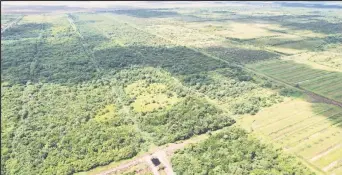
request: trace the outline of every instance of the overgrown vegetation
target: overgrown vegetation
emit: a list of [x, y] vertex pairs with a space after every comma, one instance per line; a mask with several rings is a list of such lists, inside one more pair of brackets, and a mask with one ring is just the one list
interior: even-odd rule
[[188, 148], [177, 152], [172, 158], [172, 163], [177, 174], [238, 174], [247, 175], [252, 174], [256, 175], [267, 174], [296, 174], [300, 175], [309, 174], [315, 174], [306, 168], [297, 160], [294, 157], [283, 154], [282, 151], [260, 143], [258, 140], [248, 137], [248, 134], [244, 130], [233, 127], [212, 136], [198, 145], [192, 145]]

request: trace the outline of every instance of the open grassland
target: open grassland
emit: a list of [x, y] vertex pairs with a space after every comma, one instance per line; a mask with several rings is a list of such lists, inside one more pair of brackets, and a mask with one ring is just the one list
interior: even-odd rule
[[258, 72], [263, 73], [278, 80], [288, 83], [294, 86], [300, 87], [305, 89], [335, 100], [341, 102], [342, 100], [342, 72], [338, 71], [332, 71], [328, 69], [327, 70], [314, 68], [308, 64], [298, 63], [292, 60], [274, 60], [266, 62], [261, 62], [247, 66]]
[[150, 112], [157, 109], [161, 109], [165, 107], [167, 107], [176, 103], [180, 100], [177, 98], [177, 94], [174, 92], [167, 90], [167, 88], [164, 84], [160, 84], [156, 83], [148, 84], [144, 81], [138, 81], [127, 86], [125, 90], [126, 92], [130, 97], [135, 99], [135, 100], [132, 104], [133, 107], [136, 112]]
[[342, 71], [342, 55], [341, 51], [342, 47], [341, 44], [332, 44], [325, 47], [327, 48], [321, 49], [324, 51], [308, 52], [296, 55], [290, 57], [286, 57], [286, 59], [291, 59], [297, 62], [300, 62], [306, 64], [313, 65], [315, 65], [311, 63], [314, 63], [321, 65], [325, 65], [320, 67], [318, 67], [322, 69], [324, 66], [333, 68], [338, 71]]
[[258, 113], [254, 116], [243, 116], [238, 122], [239, 125], [252, 132], [265, 138], [271, 142], [281, 146], [287, 151], [292, 152], [301, 157], [313, 166], [317, 167], [324, 172], [331, 174], [335, 173], [339, 169], [341, 165], [335, 162], [341, 161], [342, 141], [342, 109], [335, 106], [317, 103], [318, 104], [311, 103], [301, 100], [296, 99], [294, 100], [287, 100], [284, 102], [263, 110]]

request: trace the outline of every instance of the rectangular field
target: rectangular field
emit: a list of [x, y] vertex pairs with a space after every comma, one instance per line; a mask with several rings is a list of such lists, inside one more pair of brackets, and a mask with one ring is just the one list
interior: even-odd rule
[[333, 71], [321, 69], [314, 68], [306, 64], [297, 63], [291, 60], [273, 60], [269, 61], [261, 62], [247, 66], [258, 72], [260, 72], [269, 76], [276, 79], [292, 85], [298, 86], [305, 89], [316, 93], [326, 97], [337, 101], [342, 102], [342, 73], [337, 71]]
[[283, 147], [286, 151], [291, 152], [302, 158], [310, 164], [326, 173], [331, 174], [341, 171], [341, 160], [340, 156], [342, 152], [342, 109], [336, 106], [329, 105], [320, 103], [316, 104], [311, 103], [301, 100], [291, 100], [275, 105], [273, 107], [264, 109], [254, 116], [244, 116], [237, 122], [246, 129], [253, 131], [256, 135], [261, 136], [274, 143]]

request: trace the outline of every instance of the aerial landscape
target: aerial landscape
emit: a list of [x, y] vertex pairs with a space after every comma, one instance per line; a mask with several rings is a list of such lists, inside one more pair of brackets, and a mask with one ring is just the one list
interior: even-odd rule
[[220, 2], [216, 1], [208, 2], [124, 2], [116, 4], [112, 2], [55, 2], [50, 4], [37, 2], [27, 6], [2, 2], [1, 23], [1, 175], [72, 175], [174, 175], [270, 175], [342, 175], [342, 2], [336, 2]]

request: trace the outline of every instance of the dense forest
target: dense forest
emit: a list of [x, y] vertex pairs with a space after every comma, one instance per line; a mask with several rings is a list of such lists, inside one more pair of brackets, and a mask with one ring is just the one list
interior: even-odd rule
[[303, 167], [303, 165], [293, 157], [288, 155], [283, 154], [281, 150], [261, 143], [257, 140], [249, 137], [247, 133], [243, 130], [235, 127], [231, 127], [215, 135], [210, 136], [210, 138], [197, 145], [193, 145], [183, 150], [177, 152], [172, 159], [172, 163], [177, 174], [226, 174], [256, 175], [267, 174], [280, 174], [305, 175], [314, 174], [308, 169]]
[[[2, 84], [3, 117], [2, 122], [2, 161], [7, 163], [3, 164], [2, 172], [10, 174], [22, 174], [26, 172], [31, 172], [35, 174], [50, 174], [56, 172], [60, 174], [69, 174], [90, 169], [97, 166], [124, 159], [131, 158], [151, 144], [163, 144], [186, 139], [194, 135], [216, 130], [230, 125], [235, 122], [230, 116], [204, 100], [186, 91], [186, 88], [172, 81], [171, 77], [160, 70], [151, 68], [135, 69], [122, 70], [113, 76], [86, 83], [70, 86], [43, 83], [11, 86]], [[140, 80], [146, 82], [145, 86], [149, 87], [151, 85], [154, 89], [141, 88], [147, 91], [155, 90], [157, 85], [166, 85], [163, 91], [149, 92], [153, 101], [147, 102], [157, 106], [148, 106], [145, 101], [137, 101], [145, 95], [138, 91], [136, 99], [129, 96], [130, 92], [124, 89]], [[135, 101], [141, 105], [153, 110], [138, 110], [133, 105]], [[164, 101], [170, 104], [163, 105]], [[177, 99], [176, 103], [171, 101]]]

